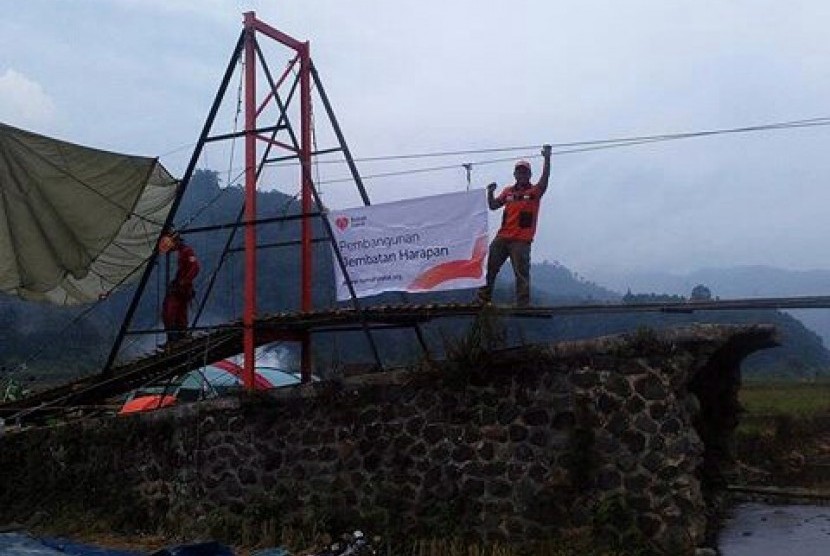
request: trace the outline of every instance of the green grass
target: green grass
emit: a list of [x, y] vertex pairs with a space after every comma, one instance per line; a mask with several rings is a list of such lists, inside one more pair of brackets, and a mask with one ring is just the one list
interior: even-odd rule
[[739, 393], [740, 402], [747, 412], [747, 416], [789, 415], [795, 417], [810, 417], [825, 413], [830, 413], [830, 381], [818, 381], [814, 382], [744, 382]]
[[751, 483], [772, 484], [779, 486], [800, 486], [810, 488], [823, 488], [827, 480], [816, 474], [809, 464], [813, 460], [824, 457], [826, 453], [825, 441], [830, 410], [830, 382], [822, 380], [813, 382], [759, 381], [745, 382], [738, 393], [740, 401], [747, 412], [742, 414], [735, 434], [734, 454], [737, 460], [745, 465], [747, 470], [755, 469], [740, 480]]

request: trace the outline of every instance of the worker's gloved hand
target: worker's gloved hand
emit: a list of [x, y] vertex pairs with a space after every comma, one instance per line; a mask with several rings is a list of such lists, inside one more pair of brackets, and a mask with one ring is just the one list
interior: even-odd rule
[[494, 192], [497, 187], [497, 183], [493, 182], [487, 185], [487, 191], [490, 193]]
[[542, 148], [541, 154], [545, 157], [550, 157], [552, 152], [552, 146], [548, 144], [544, 144]]

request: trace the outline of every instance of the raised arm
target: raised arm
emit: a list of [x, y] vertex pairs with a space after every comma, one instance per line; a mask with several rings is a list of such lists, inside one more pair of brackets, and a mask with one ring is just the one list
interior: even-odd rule
[[494, 195], [495, 189], [497, 188], [497, 184], [494, 182], [487, 185], [487, 194], [488, 206], [490, 210], [496, 210], [500, 208], [504, 205], [504, 202], [498, 199]]
[[542, 173], [537, 185], [542, 191], [542, 196], [547, 191], [550, 172], [551, 146], [547, 144], [542, 147], [542, 155], [544, 160]]

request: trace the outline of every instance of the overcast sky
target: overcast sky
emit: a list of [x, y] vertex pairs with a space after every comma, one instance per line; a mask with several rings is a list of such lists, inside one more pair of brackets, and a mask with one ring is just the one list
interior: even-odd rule
[[[495, 148], [730, 127], [830, 116], [830, 43], [827, 39], [830, 3], [823, 1], [719, 0], [532, 0], [492, 1], [283, 0], [237, 2], [214, 0], [0, 0], [5, 9], [0, 24], [0, 121], [99, 148], [158, 157], [180, 176], [199, 132], [239, 32], [243, 12], [254, 8], [260, 18], [297, 38], [311, 41], [312, 54], [355, 157], [437, 151]], [[552, 189], [543, 206], [533, 260], [556, 260], [590, 278], [593, 273], [647, 270], [683, 272], [701, 267], [762, 264], [801, 269], [830, 267], [830, 201], [830, 126], [810, 129], [699, 139], [554, 157]], [[361, 163], [362, 174], [454, 164], [449, 170], [366, 181], [370, 196], [377, 202], [466, 188], [462, 163], [537, 154], [535, 149], [525, 152], [490, 153], [382, 164]], [[475, 165], [472, 176], [475, 187], [511, 180], [512, 161]], [[200, 163], [233, 178], [241, 156], [213, 149]], [[322, 185], [327, 204], [338, 208], [358, 204], [347, 183]], [[324, 181], [346, 175], [343, 167], [323, 164], [319, 174]], [[231, 130], [233, 110], [224, 110], [217, 125]], [[283, 68], [287, 59], [275, 57], [272, 68]], [[318, 104], [317, 123], [322, 126], [323, 112]], [[297, 188], [275, 184], [292, 195]]]

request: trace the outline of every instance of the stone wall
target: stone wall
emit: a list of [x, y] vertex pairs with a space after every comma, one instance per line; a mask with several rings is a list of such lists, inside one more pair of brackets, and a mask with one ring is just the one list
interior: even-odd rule
[[740, 360], [751, 351], [774, 345], [771, 327], [702, 325], [659, 332], [644, 329], [635, 334], [485, 353], [472, 351], [462, 360], [436, 367], [383, 373], [280, 390], [270, 395], [230, 399], [131, 416], [11, 433], [0, 439], [0, 521], [22, 520], [38, 511], [54, 516], [95, 515], [116, 529], [139, 528], [191, 535], [222, 535], [218, 522], [237, 528], [243, 525], [359, 527], [395, 538], [460, 536], [491, 541], [525, 542], [553, 537], [567, 527], [593, 527], [597, 533], [623, 543], [647, 543], [665, 553], [687, 554], [703, 542], [706, 524], [702, 481], [717, 483], [729, 459], [729, 439], [736, 420]]

